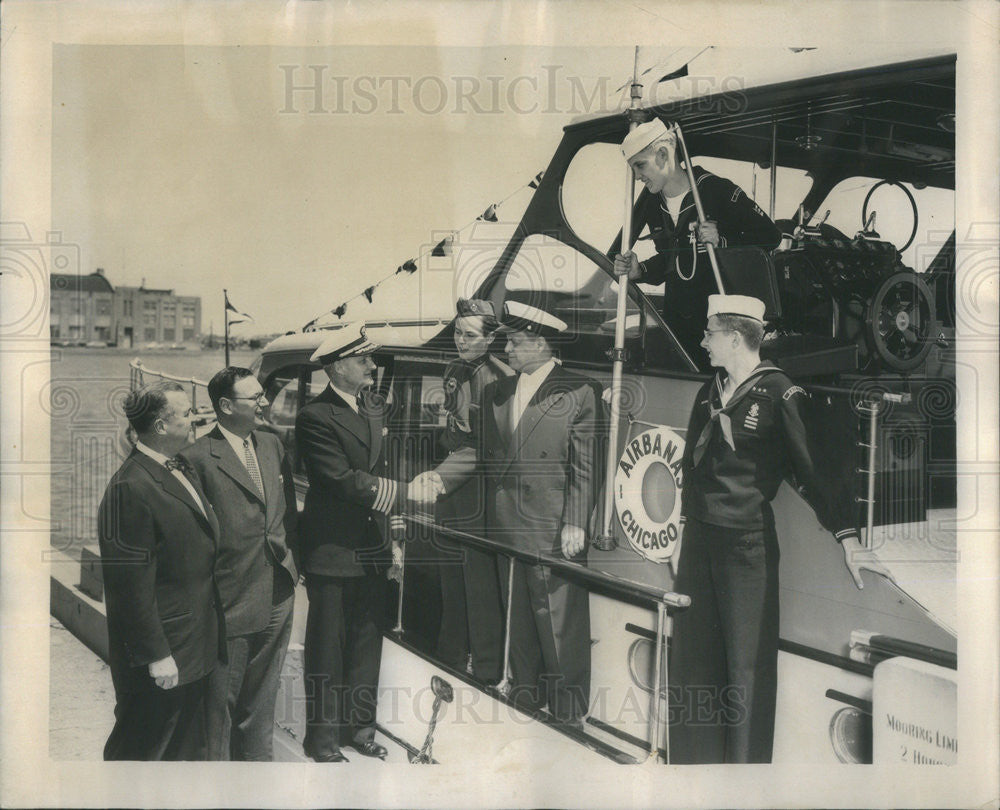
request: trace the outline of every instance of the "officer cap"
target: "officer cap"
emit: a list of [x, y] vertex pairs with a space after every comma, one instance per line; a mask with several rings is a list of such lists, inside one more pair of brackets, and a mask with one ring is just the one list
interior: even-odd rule
[[500, 331], [505, 332], [522, 331], [546, 337], [552, 337], [566, 330], [568, 326], [565, 322], [543, 309], [517, 301], [509, 300], [504, 303], [504, 314]]
[[368, 339], [364, 325], [360, 322], [356, 322], [339, 329], [333, 330], [323, 341], [309, 359], [314, 362], [318, 362], [325, 366], [344, 358], [370, 354], [380, 348], [379, 344]]

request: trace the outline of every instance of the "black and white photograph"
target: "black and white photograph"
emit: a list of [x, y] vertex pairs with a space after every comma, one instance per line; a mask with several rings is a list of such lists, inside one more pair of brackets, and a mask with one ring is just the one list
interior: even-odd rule
[[0, 410], [2, 486], [0, 804], [36, 807], [996, 807], [1000, 801], [998, 364], [1000, 331], [1000, 6], [993, 2], [881, 2], [578, 4], [551, 2], [14, 2], [0, 10]]

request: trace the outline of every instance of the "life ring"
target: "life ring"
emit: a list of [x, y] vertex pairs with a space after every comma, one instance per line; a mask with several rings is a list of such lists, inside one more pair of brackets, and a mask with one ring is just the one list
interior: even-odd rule
[[680, 518], [682, 481], [681, 462], [684, 451], [684, 440], [668, 427], [659, 426], [639, 434], [626, 442], [619, 459], [614, 482], [615, 503], [620, 526], [629, 545], [642, 557], [656, 563], [668, 562], [674, 553], [681, 534]]

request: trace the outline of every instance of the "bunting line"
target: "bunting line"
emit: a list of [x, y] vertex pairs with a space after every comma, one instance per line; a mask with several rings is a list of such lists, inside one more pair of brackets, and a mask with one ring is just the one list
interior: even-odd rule
[[434, 257], [444, 257], [449, 255], [450, 244], [456, 236], [479, 221], [498, 222], [497, 210], [511, 198], [524, 189], [538, 189], [545, 172], [541, 171], [534, 176], [531, 181], [519, 187], [498, 202], [491, 203], [483, 213], [442, 239], [431, 250], [426, 249], [415, 257], [406, 260], [391, 274], [386, 276], [340, 304], [332, 310], [325, 311], [310, 321], [301, 330], [308, 331], [316, 328], [320, 321], [330, 315], [336, 316], [338, 320], [342, 320], [347, 312], [348, 305], [362, 297], [370, 304], [373, 300], [376, 289], [399, 274], [413, 275], [419, 268], [419, 261], [427, 255]]

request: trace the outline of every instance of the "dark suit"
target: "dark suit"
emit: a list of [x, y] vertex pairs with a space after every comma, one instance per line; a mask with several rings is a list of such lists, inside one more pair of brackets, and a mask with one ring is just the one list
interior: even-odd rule
[[250, 435], [265, 492], [261, 493], [218, 426], [182, 453], [196, 471], [203, 490], [213, 506], [220, 526], [216, 574], [226, 621], [228, 664], [217, 667], [210, 680], [209, 703], [209, 756], [213, 759], [271, 761], [275, 707], [278, 685], [291, 630], [295, 586], [298, 576], [295, 558], [297, 511], [291, 465], [278, 438], [271, 433], [254, 431]]
[[[213, 578], [218, 524], [196, 481], [192, 481], [203, 505], [204, 515], [183, 485], [163, 465], [134, 449], [109, 482], [98, 512], [98, 530], [107, 607], [110, 667], [116, 694], [116, 723], [103, 752], [106, 760], [205, 759], [205, 681], [219, 658], [220, 615], [216, 608], [217, 594]], [[148, 665], [172, 655], [179, 672], [178, 686], [167, 691], [157, 687], [149, 674]]]
[[[437, 644], [437, 654], [442, 661], [458, 669], [465, 669], [467, 658], [471, 653], [473, 673], [482, 680], [496, 682], [502, 677], [503, 618], [496, 555], [473, 548], [451, 543], [441, 539], [442, 559], [439, 566], [442, 606], [442, 615]], [[484, 390], [490, 383], [513, 374], [508, 365], [488, 354], [474, 361], [455, 360], [448, 365], [443, 377], [449, 425], [442, 441], [450, 452], [475, 447]], [[478, 475], [438, 502], [436, 519], [440, 524], [481, 536], [487, 533], [482, 479]]]
[[381, 645], [380, 621], [385, 607], [385, 569], [389, 556], [385, 515], [400, 508], [405, 500], [406, 485], [387, 479], [383, 437], [385, 403], [377, 396], [364, 395], [359, 414], [329, 387], [300, 410], [296, 419], [296, 442], [310, 482], [299, 532], [309, 600], [305, 645], [305, 671], [307, 718], [306, 751], [321, 754], [353, 740], [371, 740], [374, 728]]
[[[493, 537], [523, 550], [561, 556], [561, 528], [569, 523], [588, 532], [600, 487], [601, 474], [599, 446], [603, 420], [598, 383], [589, 378], [571, 373], [557, 365], [540, 385], [514, 428], [512, 406], [518, 377], [502, 378], [484, 390], [481, 445], [477, 458], [486, 476], [487, 522]], [[588, 590], [552, 572], [548, 566], [529, 566], [517, 563], [511, 609], [511, 658], [515, 687], [529, 704], [541, 706], [547, 698], [549, 709], [559, 720], [575, 721], [587, 713], [591, 662]], [[469, 451], [451, 454], [437, 469], [449, 492], [467, 478], [475, 463]], [[586, 550], [575, 561], [586, 563]]]

